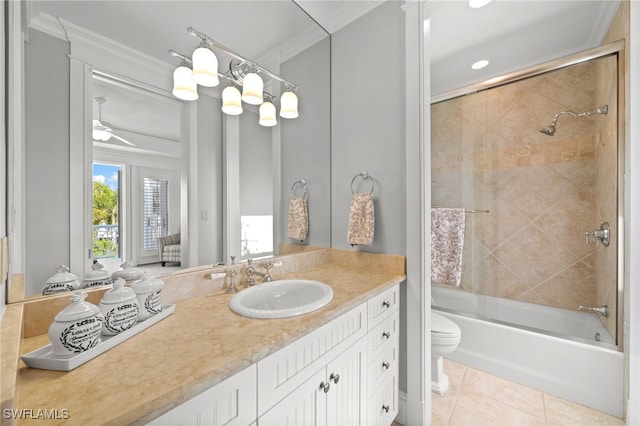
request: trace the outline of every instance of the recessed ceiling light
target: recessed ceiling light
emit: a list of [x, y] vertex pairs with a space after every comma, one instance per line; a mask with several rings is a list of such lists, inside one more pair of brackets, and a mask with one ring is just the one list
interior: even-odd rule
[[485, 6], [491, 2], [493, 0], [469, 0], [469, 6], [472, 8], [480, 8]]
[[489, 64], [489, 61], [487, 60], [479, 60], [471, 65], [471, 68], [475, 70], [477, 70], [481, 69], [485, 67]]

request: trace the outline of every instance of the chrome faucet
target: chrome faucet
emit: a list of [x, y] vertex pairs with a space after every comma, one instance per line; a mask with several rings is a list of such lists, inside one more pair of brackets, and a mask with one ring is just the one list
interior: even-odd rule
[[578, 308], [579, 311], [594, 312], [598, 313], [606, 318], [608, 318], [609, 314], [608, 305], [599, 306], [595, 307], [591, 307], [587, 306], [579, 305]]
[[269, 271], [274, 265], [270, 262], [266, 262], [263, 266], [265, 269], [264, 273], [256, 270], [255, 269], [253, 273], [256, 275], [263, 277], [265, 282], [269, 282], [272, 281], [272, 278]]
[[247, 262], [248, 266], [246, 271], [247, 273], [247, 278], [245, 284], [246, 287], [250, 287], [256, 284], [255, 281], [254, 275], [260, 276], [264, 278], [264, 282], [268, 282], [272, 281], [272, 277], [269, 270], [275, 266], [280, 266], [284, 263], [282, 261], [273, 263], [269, 262], [264, 262], [263, 266], [265, 270], [264, 272], [259, 271], [254, 268], [252, 264], [252, 259], [248, 259]]
[[235, 256], [231, 256], [231, 264], [232, 268], [228, 269], [226, 272], [226, 277], [228, 280], [226, 291], [226, 293], [233, 294], [231, 293], [236, 293], [239, 291], [235, 283], [235, 276], [237, 275], [238, 271], [232, 267], [235, 265]]

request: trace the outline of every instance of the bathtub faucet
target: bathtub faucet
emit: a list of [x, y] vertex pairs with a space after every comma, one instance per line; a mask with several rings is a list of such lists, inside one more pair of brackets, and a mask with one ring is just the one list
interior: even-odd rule
[[581, 305], [577, 307], [579, 311], [595, 312], [600, 314], [604, 316], [606, 318], [608, 318], [609, 314], [608, 305], [606, 305], [595, 307], [590, 307]]

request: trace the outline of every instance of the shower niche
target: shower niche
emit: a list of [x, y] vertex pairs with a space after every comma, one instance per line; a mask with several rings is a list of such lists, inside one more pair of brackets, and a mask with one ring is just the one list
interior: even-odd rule
[[[599, 315], [600, 320], [619, 344], [617, 323], [620, 313], [622, 290], [618, 283], [618, 221], [621, 215], [621, 179], [619, 171], [623, 151], [619, 144], [619, 96], [618, 56], [617, 51], [561, 67], [556, 63], [543, 73], [538, 70], [535, 75], [520, 75], [509, 82], [431, 104], [431, 151], [432, 205], [488, 210], [488, 213], [467, 215], [460, 290], [474, 293], [574, 310], [580, 307], [608, 307], [608, 316]], [[609, 246], [592, 237], [586, 244], [584, 232], [594, 232], [606, 221], [609, 225]]]

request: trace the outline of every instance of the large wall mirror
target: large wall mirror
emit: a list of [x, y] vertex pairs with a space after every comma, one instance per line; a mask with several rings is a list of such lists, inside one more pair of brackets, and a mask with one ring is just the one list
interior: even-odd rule
[[[330, 246], [330, 43], [328, 34], [291, 1], [193, 1], [114, 2], [110, 1], [31, 1], [12, 5], [21, 8], [22, 68], [22, 115], [14, 115], [8, 124], [21, 127], [23, 138], [9, 142], [10, 162], [8, 185], [10, 262], [9, 303], [41, 296], [43, 284], [63, 264], [82, 281], [96, 259], [112, 268], [125, 260], [139, 266], [154, 265], [154, 274], [163, 274], [157, 243], [159, 236], [180, 234], [180, 262], [166, 262], [166, 272], [218, 263], [277, 254], [282, 243], [313, 246]], [[232, 50], [296, 84], [300, 116], [294, 120], [279, 118], [277, 127], [259, 127], [256, 107], [248, 107], [241, 116], [227, 116], [221, 112], [221, 93], [225, 86], [200, 89], [198, 101], [183, 101], [171, 95], [173, 71], [181, 62], [167, 53], [170, 48], [189, 56], [200, 42], [186, 32], [192, 26]], [[287, 239], [287, 214], [291, 186], [297, 179], [305, 179], [308, 188], [309, 236], [304, 242]], [[264, 90], [277, 95], [285, 88], [268, 82]], [[230, 65], [224, 57], [218, 60], [221, 74]], [[93, 132], [107, 128], [111, 135], [98, 137]]]

